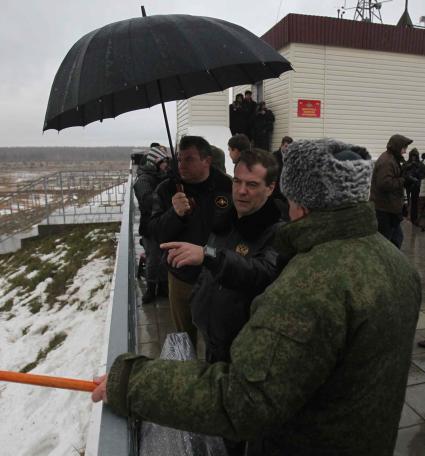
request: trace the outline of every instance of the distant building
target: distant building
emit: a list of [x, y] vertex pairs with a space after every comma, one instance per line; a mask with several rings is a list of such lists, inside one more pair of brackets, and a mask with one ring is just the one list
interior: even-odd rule
[[[364, 145], [375, 155], [383, 151], [390, 136], [395, 133], [400, 133], [414, 139], [414, 144], [421, 152], [425, 152], [425, 30], [420, 28], [409, 28], [334, 18], [289, 14], [261, 37], [290, 61], [295, 71], [284, 73], [279, 79], [270, 79], [252, 86], [241, 86], [233, 89], [236, 94], [250, 87], [257, 101], [264, 100], [276, 116], [272, 140], [272, 149], [276, 149], [285, 134], [297, 139], [302, 138], [334, 137], [345, 141]], [[200, 111], [194, 110], [188, 121], [197, 122], [197, 116], [207, 117], [210, 107], [206, 103]], [[228, 98], [223, 101], [222, 111], [228, 108]], [[191, 109], [192, 98], [188, 103], [187, 110]]]

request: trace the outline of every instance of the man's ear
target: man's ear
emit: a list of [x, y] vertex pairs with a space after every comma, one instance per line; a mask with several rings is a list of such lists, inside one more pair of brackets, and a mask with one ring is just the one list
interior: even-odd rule
[[212, 161], [212, 156], [208, 156], [204, 159], [207, 161], [208, 165], [210, 165], [211, 167]]
[[275, 188], [276, 184], [276, 182], [274, 181], [270, 183], [267, 187], [267, 195], [268, 197], [271, 196]]

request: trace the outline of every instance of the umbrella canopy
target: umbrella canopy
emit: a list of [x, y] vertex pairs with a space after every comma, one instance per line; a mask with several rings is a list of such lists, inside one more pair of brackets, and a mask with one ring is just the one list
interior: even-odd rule
[[162, 102], [189, 98], [196, 95], [223, 90], [236, 85], [259, 82], [264, 79], [277, 77], [285, 71], [292, 69], [290, 63], [269, 45], [253, 34], [240, 26], [218, 19], [185, 15], [158, 15], [130, 19], [110, 24], [85, 35], [68, 52], [57, 73], [51, 89], [43, 130], [54, 129], [59, 130], [73, 126], [83, 126], [97, 120], [114, 117], [129, 111], [150, 107]]

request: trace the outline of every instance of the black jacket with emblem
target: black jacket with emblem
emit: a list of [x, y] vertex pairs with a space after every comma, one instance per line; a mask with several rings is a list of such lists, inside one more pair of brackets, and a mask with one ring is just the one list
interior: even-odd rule
[[[171, 179], [167, 179], [158, 186], [153, 195], [152, 215], [149, 225], [149, 231], [154, 234], [160, 243], [176, 241], [182, 241], [205, 246], [213, 226], [221, 224], [220, 220], [231, 210], [231, 201], [232, 183], [231, 178], [215, 168], [211, 167], [209, 176], [204, 182], [197, 184], [183, 184], [185, 194], [195, 200], [195, 206], [191, 214], [183, 217], [178, 216], [174, 210], [171, 199], [177, 191], [175, 181]], [[177, 278], [188, 283], [195, 283], [201, 270], [201, 266], [187, 266], [177, 269], [169, 266], [169, 271]]]
[[234, 206], [221, 226], [215, 227], [208, 240], [208, 246], [216, 248], [216, 258], [206, 256], [201, 273], [194, 288], [191, 300], [192, 317], [195, 324], [204, 336], [207, 352], [207, 362], [230, 361], [230, 346], [241, 329], [249, 319], [251, 301], [267, 287], [279, 274], [285, 263], [285, 259], [276, 252], [272, 246], [276, 230], [279, 225], [280, 213], [273, 200], [269, 199], [261, 209], [250, 215], [238, 219]]

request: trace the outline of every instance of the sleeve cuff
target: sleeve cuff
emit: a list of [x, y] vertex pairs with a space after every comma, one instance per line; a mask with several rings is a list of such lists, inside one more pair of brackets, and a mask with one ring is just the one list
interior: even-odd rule
[[220, 249], [216, 249], [216, 256], [215, 258], [208, 256], [204, 256], [203, 265], [215, 275], [220, 271], [222, 267], [223, 257], [223, 251]]
[[128, 386], [132, 367], [135, 361], [142, 359], [149, 360], [149, 358], [131, 353], [126, 353], [119, 356], [115, 359], [108, 375], [107, 386], [107, 403], [115, 413], [121, 416], [126, 417], [130, 415], [130, 412], [127, 401]]

